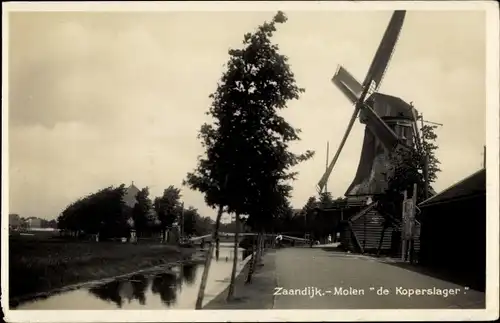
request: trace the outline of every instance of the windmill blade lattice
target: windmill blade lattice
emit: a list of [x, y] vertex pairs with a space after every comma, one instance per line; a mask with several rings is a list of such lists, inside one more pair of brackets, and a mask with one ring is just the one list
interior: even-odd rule
[[362, 85], [344, 68], [340, 65], [332, 81], [351, 102], [355, 105], [353, 113], [338, 149], [333, 159], [318, 183], [318, 190], [321, 192], [324, 188], [331, 174], [340, 154], [351, 131], [354, 123], [361, 109], [368, 109], [367, 116], [371, 121], [373, 131], [377, 132], [382, 137], [385, 147], [395, 145], [394, 140], [397, 141], [397, 137], [394, 133], [376, 114], [373, 110], [365, 104], [365, 100], [378, 90], [388, 66], [390, 60], [393, 55], [399, 37], [406, 13], [405, 11], [395, 11], [392, 16], [390, 21], [377, 50], [364, 81]]

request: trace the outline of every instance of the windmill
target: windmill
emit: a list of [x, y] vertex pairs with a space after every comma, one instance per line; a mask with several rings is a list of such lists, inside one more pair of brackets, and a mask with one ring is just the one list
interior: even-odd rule
[[419, 132], [417, 126], [418, 112], [413, 106], [398, 98], [377, 92], [395, 48], [405, 17], [406, 11], [395, 11], [392, 16], [364, 80], [361, 85], [344, 67], [340, 66], [331, 80], [354, 106], [354, 110], [338, 149], [318, 184], [318, 191], [323, 193], [329, 178], [355, 122], [359, 115], [360, 122], [366, 125], [361, 155], [357, 171], [354, 179], [345, 194], [346, 197], [353, 196], [371, 196], [384, 192], [387, 184], [386, 175], [389, 169], [387, 159], [390, 152], [400, 148], [404, 149], [420, 144]]

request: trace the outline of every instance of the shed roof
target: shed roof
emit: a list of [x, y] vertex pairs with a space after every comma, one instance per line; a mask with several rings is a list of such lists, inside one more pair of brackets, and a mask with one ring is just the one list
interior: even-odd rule
[[439, 193], [424, 201], [419, 204], [419, 207], [426, 207], [437, 203], [441, 203], [445, 202], [486, 192], [486, 169], [484, 168], [469, 176], [451, 186]]

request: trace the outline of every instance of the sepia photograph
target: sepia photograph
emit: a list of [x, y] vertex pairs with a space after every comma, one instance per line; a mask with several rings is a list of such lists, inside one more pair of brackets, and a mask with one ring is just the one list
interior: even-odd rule
[[164, 2], [3, 3], [2, 173], [2, 308], [7, 322], [244, 321], [282, 321], [495, 319], [499, 316], [498, 273], [499, 180], [498, 111], [498, 6], [493, 2], [282, 2]]

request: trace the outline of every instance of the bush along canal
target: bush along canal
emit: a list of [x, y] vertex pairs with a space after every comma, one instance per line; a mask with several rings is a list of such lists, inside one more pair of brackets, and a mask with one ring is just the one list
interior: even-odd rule
[[[53, 292], [42, 296], [22, 300], [16, 303], [11, 303], [12, 309], [27, 310], [102, 310], [131, 309], [194, 309], [204, 265], [202, 259], [204, 252], [198, 250], [186, 259], [171, 263], [148, 268], [137, 272], [109, 279], [91, 282]], [[231, 273], [233, 254], [232, 244], [221, 244], [218, 261], [213, 260], [210, 269], [205, 295], [204, 304], [210, 302], [228, 286]], [[238, 271], [242, 270], [249, 258], [244, 250], [240, 249], [238, 253], [239, 260]]]

